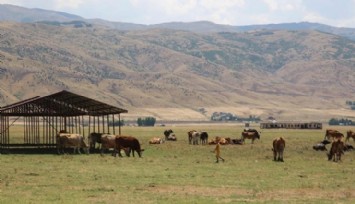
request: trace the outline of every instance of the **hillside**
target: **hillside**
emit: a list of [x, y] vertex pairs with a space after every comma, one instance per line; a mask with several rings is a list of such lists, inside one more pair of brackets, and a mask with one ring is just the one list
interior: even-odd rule
[[[45, 23], [0, 23], [0, 106], [38, 95], [46, 95], [64, 89], [128, 109], [130, 113], [125, 118], [134, 118], [138, 116], [153, 116], [160, 120], [207, 120], [214, 111], [227, 111], [242, 116], [257, 115], [265, 119], [269, 114], [284, 120], [326, 120], [332, 116], [344, 116], [355, 117], [355, 113], [346, 108], [345, 100], [354, 100], [355, 86], [355, 42], [335, 35], [314, 31], [252, 31], [241, 33], [225, 32], [206, 34], [198, 34], [193, 32], [163, 29], [156, 29], [121, 31], [94, 25], [80, 27], [67, 25], [49, 25]], [[198, 108], [205, 108], [205, 113], [198, 112]]]
[[149, 25], [129, 23], [127, 22], [113, 22], [102, 19], [86, 19], [79, 16], [63, 12], [32, 8], [27, 8], [6, 4], [0, 4], [0, 21], [6, 21], [28, 23], [43, 22], [49, 22], [53, 24], [58, 24], [72, 22], [82, 24], [93, 24], [97, 26], [102, 26], [119, 30], [124, 31], [140, 30], [155, 29], [153, 28], [162, 29], [180, 30], [201, 33], [233, 32], [245, 32], [259, 30], [292, 30], [296, 31], [313, 30], [324, 32], [345, 37], [352, 40], [355, 40], [355, 28], [351, 28], [335, 27], [317, 23], [303, 22], [272, 24], [238, 26], [217, 24], [208, 21], [186, 22], [171, 22]]

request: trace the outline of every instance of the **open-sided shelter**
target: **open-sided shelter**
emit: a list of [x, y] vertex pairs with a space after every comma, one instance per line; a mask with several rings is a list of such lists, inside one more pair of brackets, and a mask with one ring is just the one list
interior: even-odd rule
[[[116, 134], [116, 125], [119, 129], [119, 134], [121, 134], [121, 121], [120, 114], [129, 112], [128, 111], [93, 99], [63, 90], [63, 91], [42, 97], [39, 96], [31, 98], [0, 108], [0, 148], [4, 148], [12, 146], [27, 146], [34, 147], [38, 146], [45, 147], [50, 147], [56, 145], [56, 134], [61, 131], [83, 134], [86, 138], [90, 132], [99, 132]], [[23, 131], [10, 134], [10, 127], [15, 123], [23, 125]], [[13, 135], [16, 135], [16, 139], [11, 140]]]

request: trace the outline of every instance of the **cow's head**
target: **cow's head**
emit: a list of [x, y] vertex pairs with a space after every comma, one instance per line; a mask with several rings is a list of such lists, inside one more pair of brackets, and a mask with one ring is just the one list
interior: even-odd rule
[[145, 149], [140, 149], [140, 151], [137, 151], [140, 158], [141, 156], [142, 158], [142, 153], [144, 150]]

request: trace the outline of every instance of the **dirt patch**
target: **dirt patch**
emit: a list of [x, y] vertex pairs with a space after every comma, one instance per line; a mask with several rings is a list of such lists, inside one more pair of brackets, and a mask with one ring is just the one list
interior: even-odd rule
[[281, 201], [304, 200], [320, 200], [324, 199], [335, 200], [344, 199], [348, 200], [351, 199], [355, 199], [355, 191], [350, 189], [339, 189], [336, 191], [328, 191], [320, 189], [287, 189], [283, 190], [281, 189], [265, 191], [259, 191], [250, 189], [246, 189], [234, 187], [214, 187], [192, 186], [178, 186], [162, 185], [149, 184], [146, 188], [146, 190], [156, 193], [167, 195], [168, 194], [175, 194], [182, 195], [214, 197], [224, 198], [229, 197], [236, 197], [241, 196], [241, 199], [245, 201], [247, 200], [252, 201], [269, 201], [276, 200]]
[[178, 186], [162, 185], [164, 186], [151, 184], [149, 185], [148, 186], [148, 190], [157, 193], [161, 193], [165, 194], [172, 193], [170, 194], [192, 195], [220, 197], [225, 197], [235, 195], [242, 195], [244, 196], [253, 194], [253, 191], [244, 189], [229, 187], [214, 187], [192, 186]]

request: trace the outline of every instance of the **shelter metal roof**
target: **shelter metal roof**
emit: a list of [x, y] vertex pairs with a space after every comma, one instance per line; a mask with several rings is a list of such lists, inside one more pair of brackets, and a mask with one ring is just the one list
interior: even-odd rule
[[7, 116], [75, 116], [88, 115], [95, 116], [115, 114], [125, 113], [129, 112], [127, 110], [112, 106], [98, 101], [93, 99], [69, 92], [70, 91], [63, 90], [63, 91], [46, 96], [42, 97], [38, 96], [31, 98], [9, 105], [0, 108], [0, 115]]

